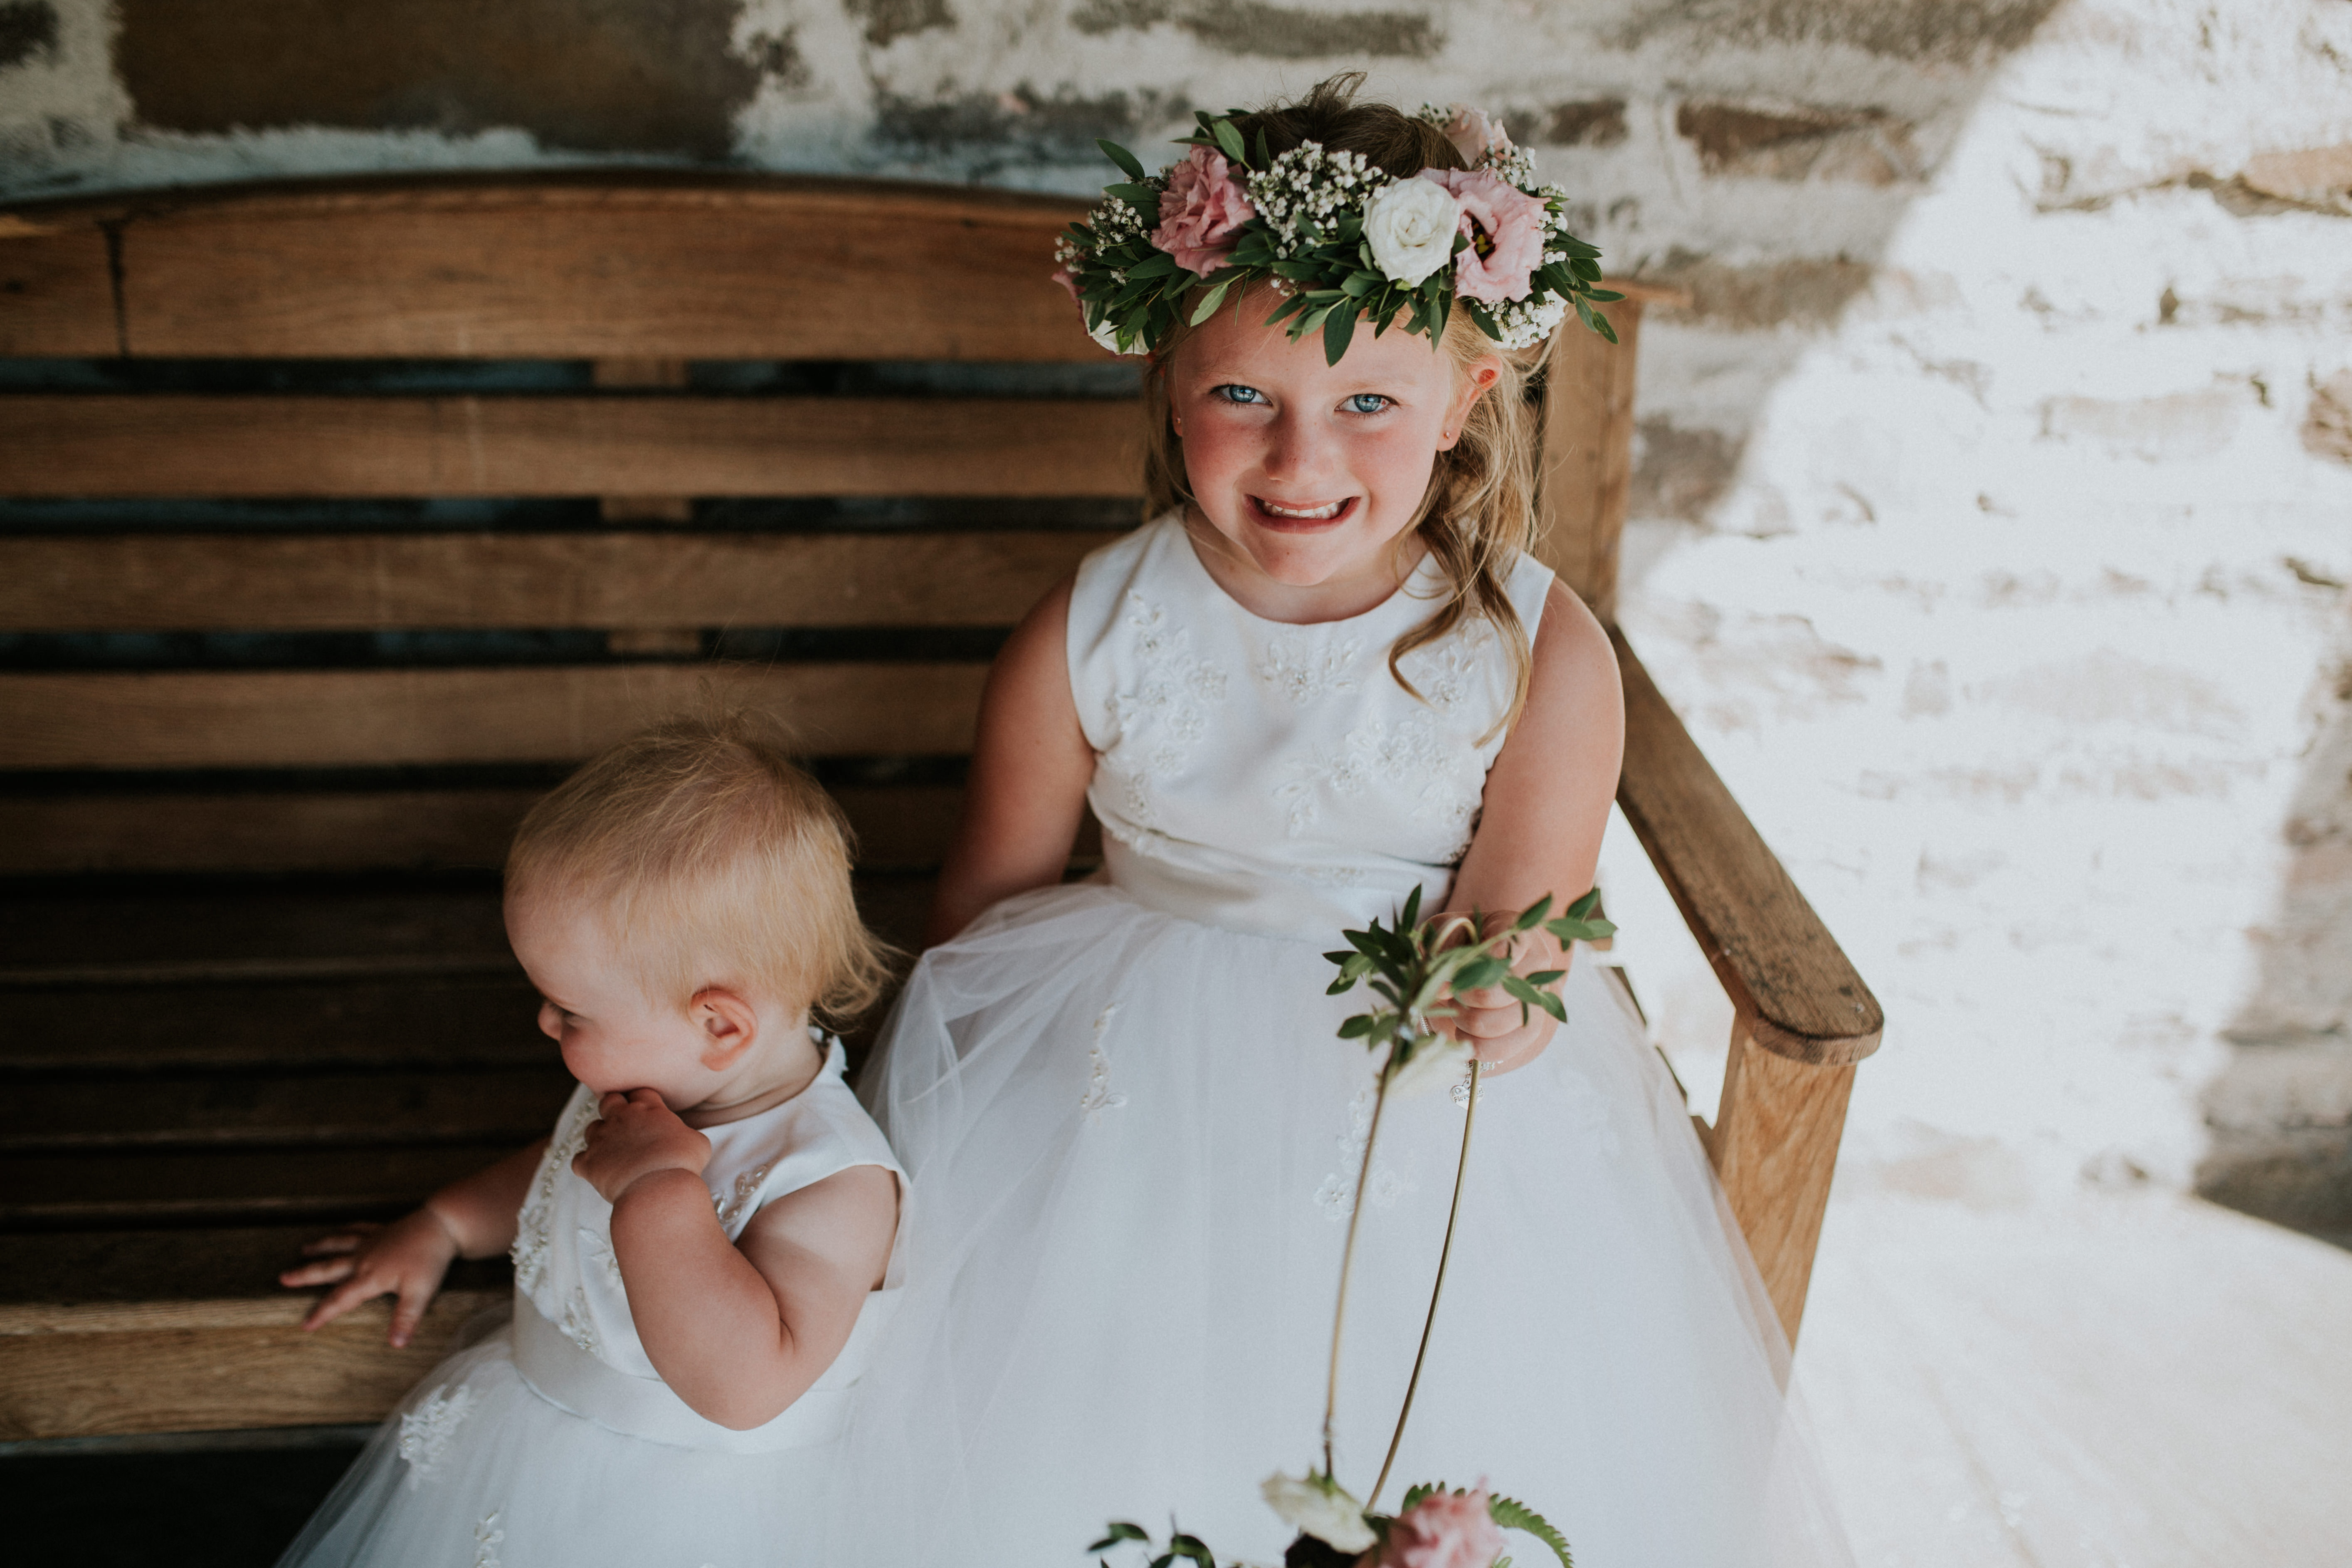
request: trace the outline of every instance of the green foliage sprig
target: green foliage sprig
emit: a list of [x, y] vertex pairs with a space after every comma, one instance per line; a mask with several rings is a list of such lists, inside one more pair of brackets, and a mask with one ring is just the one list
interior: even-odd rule
[[1339, 1029], [1340, 1037], [1362, 1040], [1370, 1049], [1392, 1047], [1384, 1072], [1391, 1076], [1445, 1038], [1436, 1025], [1458, 1013], [1449, 1000], [1464, 992], [1499, 985], [1520, 1004], [1523, 1022], [1529, 1007], [1539, 1007], [1556, 1020], [1565, 1021], [1564, 1006], [1553, 989], [1566, 971], [1549, 970], [1521, 976], [1513, 970], [1512, 953], [1517, 940], [1541, 928], [1565, 945], [1578, 940], [1597, 941], [1615, 933], [1614, 924], [1599, 916], [1600, 892], [1589, 891], [1556, 918], [1549, 915], [1553, 900], [1549, 894], [1487, 937], [1461, 940], [1486, 928], [1486, 919], [1479, 913], [1420, 919], [1421, 890], [1417, 886], [1391, 927], [1374, 918], [1368, 930], [1342, 931], [1352, 950], [1324, 954], [1340, 971], [1326, 994], [1343, 994], [1362, 981], [1388, 1005], [1348, 1018]]

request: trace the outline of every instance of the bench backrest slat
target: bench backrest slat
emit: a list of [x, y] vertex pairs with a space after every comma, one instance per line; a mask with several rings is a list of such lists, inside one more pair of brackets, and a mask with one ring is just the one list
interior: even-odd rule
[[26, 285], [0, 321], [0, 355], [114, 353], [160, 357], [446, 357], [1082, 361], [1099, 357], [1059, 292], [1045, 286], [1054, 236], [1086, 208], [1064, 197], [767, 176], [667, 178], [636, 173], [563, 177], [493, 175], [172, 193], [129, 201], [21, 206], [0, 234], [0, 279]]
[[0, 536], [0, 626], [28, 632], [146, 631], [298, 631], [530, 628], [1001, 626], [1018, 621], [1038, 592], [1116, 533], [1097, 530], [795, 534], [713, 532], [159, 534]]
[[21, 497], [139, 496], [318, 497], [688, 495], [699, 496], [1105, 496], [1130, 491], [1140, 465], [1137, 422], [1130, 405], [1107, 401], [637, 396], [627, 395], [478, 397], [25, 395], [0, 397], [0, 448], [10, 453], [0, 486]]

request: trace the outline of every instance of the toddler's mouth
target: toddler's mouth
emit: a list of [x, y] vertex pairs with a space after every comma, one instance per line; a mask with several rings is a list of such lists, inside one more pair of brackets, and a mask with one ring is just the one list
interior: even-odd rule
[[1336, 522], [1351, 515], [1359, 499], [1353, 496], [1329, 501], [1301, 504], [1277, 503], [1254, 494], [1249, 499], [1257, 522], [1278, 529], [1313, 528]]

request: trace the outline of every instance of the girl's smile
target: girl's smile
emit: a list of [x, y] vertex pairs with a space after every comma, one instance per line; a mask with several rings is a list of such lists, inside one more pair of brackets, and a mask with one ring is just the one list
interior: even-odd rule
[[1165, 368], [1171, 419], [1183, 445], [1184, 470], [1193, 501], [1185, 521], [1205, 568], [1239, 604], [1262, 618], [1300, 624], [1344, 618], [1371, 608], [1395, 592], [1423, 553], [1408, 532], [1419, 520], [1438, 453], [1454, 446], [1471, 406], [1500, 372], [1483, 363], [1465, 374], [1452, 356], [1423, 335], [1359, 331], [1339, 365], [1328, 363], [1319, 334], [1291, 342], [1282, 326], [1264, 323], [1271, 297], [1260, 292], [1218, 312], [1178, 346]]

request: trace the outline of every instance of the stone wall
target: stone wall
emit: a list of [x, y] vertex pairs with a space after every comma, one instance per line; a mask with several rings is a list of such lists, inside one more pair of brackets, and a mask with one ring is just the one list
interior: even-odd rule
[[[0, 194], [20, 196], [289, 173], [625, 160], [841, 171], [1083, 192], [1100, 180], [1095, 136], [1155, 146], [1197, 105], [1247, 103], [1354, 66], [1401, 101], [1470, 100], [1502, 110], [1617, 268], [1688, 290], [1646, 335], [1624, 619], [1662, 681], [1880, 991], [1893, 1020], [1885, 1051], [1862, 1074], [1845, 1181], [1995, 1205], [2084, 1182], [2187, 1184], [2305, 1226], [2352, 1229], [2352, 0], [1597, 0], [1591, 4], [1150, 0], [0, 0]], [[1704, 970], [1622, 839], [1605, 868], [1628, 958], [1671, 1052], [1703, 1096], [1726, 1021]]]

